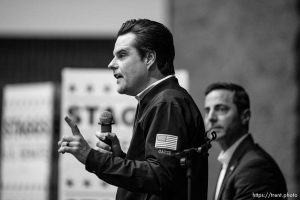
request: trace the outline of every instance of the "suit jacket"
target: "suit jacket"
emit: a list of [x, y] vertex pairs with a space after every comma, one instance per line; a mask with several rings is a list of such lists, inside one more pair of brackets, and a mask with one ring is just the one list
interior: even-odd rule
[[[284, 195], [287, 191], [286, 183], [282, 173], [276, 163], [270, 155], [262, 149], [259, 145], [255, 144], [251, 135], [248, 135], [237, 148], [232, 157], [227, 168], [219, 193], [218, 200], [240, 200], [265, 198], [272, 199], [283, 199]], [[280, 194], [282, 198], [279, 198]]]

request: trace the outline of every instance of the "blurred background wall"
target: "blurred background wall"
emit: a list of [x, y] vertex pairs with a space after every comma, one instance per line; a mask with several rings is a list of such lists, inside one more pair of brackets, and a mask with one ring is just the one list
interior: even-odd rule
[[[76, 0], [53, 1], [39, 0], [0, 0], [0, 87], [12, 83], [19, 83], [51, 81], [60, 84], [61, 78], [61, 68], [73, 67], [105, 68], [112, 57], [115, 34], [122, 23], [129, 18], [148, 18], [159, 21], [167, 25], [173, 31], [176, 50], [175, 65], [177, 69], [187, 69], [190, 74], [190, 92], [203, 112], [204, 91], [207, 85], [216, 81], [230, 81], [243, 85], [250, 95], [252, 111], [250, 129], [256, 139], [274, 158], [278, 163], [286, 178], [289, 192], [300, 193], [300, 173], [298, 169], [300, 164], [299, 154], [300, 150], [299, 115], [299, 80], [300, 74], [298, 58], [299, 48], [298, 17], [299, 5], [298, 0], [229, 0], [225, 1], [217, 0], [200, 0], [196, 1], [188, 0], [163, 0], [147, 1], [135, 0], [125, 1], [119, 0], [109, 1], [91, 0], [87, 2]], [[209, 197], [211, 197], [217, 178], [218, 170], [220, 166], [216, 159], [220, 150], [218, 146], [214, 145], [210, 152], [209, 191]], [[55, 157], [56, 157], [56, 140], [53, 151], [53, 176], [57, 176]], [[53, 189], [50, 199], [56, 199], [56, 187], [57, 181], [54, 177], [52, 181]], [[55, 132], [57, 141], [59, 132]]]
[[[242, 0], [216, 1], [205, 0], [195, 1], [190, 0], [184, 1], [177, 0], [173, 4], [174, 8], [172, 16], [173, 30], [175, 36], [176, 50], [176, 66], [188, 68], [190, 72], [191, 92], [196, 99], [199, 107], [203, 108], [204, 90], [208, 84], [217, 81], [228, 81], [240, 84], [249, 92], [252, 110], [252, 116], [250, 122], [250, 130], [257, 142], [271, 154], [278, 163], [286, 178], [289, 192], [299, 192], [299, 129], [299, 78], [298, 53], [296, 49], [298, 30], [297, 2], [293, 0], [277, 0], [273, 1], [263, 0], [256, 0], [252, 1]], [[220, 165], [216, 160], [219, 150], [216, 144], [210, 154], [210, 183], [216, 183]], [[209, 187], [209, 194], [213, 188]]]

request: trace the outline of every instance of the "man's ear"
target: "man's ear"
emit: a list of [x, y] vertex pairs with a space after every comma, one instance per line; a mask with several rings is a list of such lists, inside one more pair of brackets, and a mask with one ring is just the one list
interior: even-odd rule
[[244, 110], [241, 114], [241, 119], [243, 125], [244, 123], [244, 125], [249, 123], [251, 115], [251, 113], [250, 109], [248, 109]]
[[153, 51], [148, 51], [145, 56], [144, 59], [144, 61], [146, 65], [148, 70], [149, 70], [155, 61], [156, 59], [156, 53]]

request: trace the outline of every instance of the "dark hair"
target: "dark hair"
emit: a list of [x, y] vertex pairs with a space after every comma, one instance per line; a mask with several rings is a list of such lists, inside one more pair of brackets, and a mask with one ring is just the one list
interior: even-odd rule
[[156, 60], [160, 71], [164, 76], [176, 73], [175, 72], [173, 63], [175, 55], [175, 51], [174, 46], [172, 33], [162, 24], [158, 22], [153, 21], [146, 19], [131, 19], [122, 24], [121, 28], [118, 32], [117, 36], [123, 35], [127, 33], [132, 33], [136, 35], [135, 46], [141, 57], [141, 59], [145, 57], [148, 51], [152, 51], [156, 52]]
[[249, 109], [250, 109], [250, 100], [248, 95], [244, 88], [241, 86], [233, 83], [217, 82], [218, 83], [213, 83], [208, 86], [205, 92], [205, 96], [209, 93], [214, 90], [221, 89], [223, 89], [231, 91], [234, 93], [233, 96], [233, 102], [237, 107], [237, 109], [240, 115], [244, 110]]

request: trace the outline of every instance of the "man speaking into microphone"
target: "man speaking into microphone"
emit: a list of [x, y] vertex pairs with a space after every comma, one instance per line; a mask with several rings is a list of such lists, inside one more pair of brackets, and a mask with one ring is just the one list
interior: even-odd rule
[[[133, 134], [127, 154], [123, 152], [120, 146], [117, 134], [108, 132], [98, 134], [99, 139], [107, 138], [111, 140], [110, 146], [102, 142], [98, 144], [99, 150], [92, 149], [82, 136], [74, 122], [67, 118], [66, 119], [72, 130], [72, 136], [62, 138], [58, 144], [60, 153], [70, 153], [85, 165], [86, 170], [97, 175], [100, 179], [118, 187], [116, 198], [118, 200], [180, 200], [187, 199], [188, 187], [185, 168], [180, 166], [180, 160], [171, 155], [186, 149], [198, 147], [205, 143], [206, 139], [203, 120], [199, 110], [189, 93], [179, 85], [175, 73], [173, 64], [175, 53], [172, 34], [165, 26], [157, 22], [145, 19], [131, 20], [125, 21], [118, 32], [113, 52], [113, 58], [107, 67], [112, 70], [117, 85], [118, 93], [134, 96], [138, 102], [133, 128]], [[191, 193], [192, 199], [206, 200], [207, 194], [207, 188], [208, 164], [206, 155], [197, 154], [192, 157], [192, 186]]]

